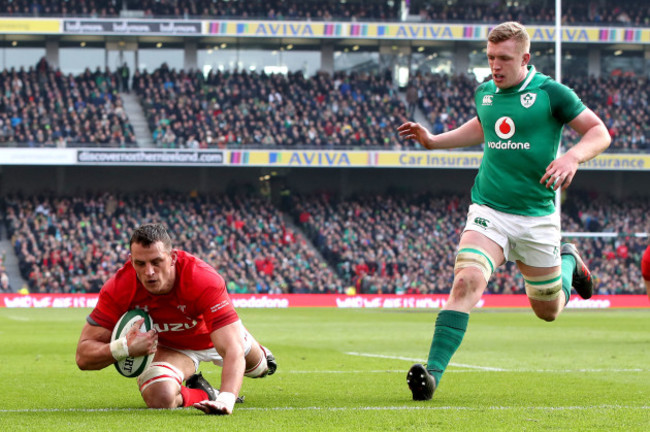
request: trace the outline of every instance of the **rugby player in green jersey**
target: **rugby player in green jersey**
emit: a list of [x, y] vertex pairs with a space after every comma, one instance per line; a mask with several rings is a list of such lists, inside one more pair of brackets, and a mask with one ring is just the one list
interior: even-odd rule
[[[426, 366], [415, 364], [408, 373], [407, 381], [414, 400], [430, 400], [451, 358], [461, 343], [468, 324], [469, 313], [480, 299], [495, 268], [507, 261], [515, 261], [522, 275], [531, 307], [537, 316], [546, 321], [554, 321], [569, 300], [572, 286], [582, 298], [590, 298], [593, 292], [592, 278], [573, 244], [561, 244], [560, 216], [554, 205], [556, 191], [570, 186], [580, 164], [595, 157], [609, 146], [611, 139], [602, 121], [567, 87], [538, 72], [530, 63], [530, 38], [524, 26], [515, 22], [505, 22], [492, 29], [488, 35], [487, 56], [493, 79], [481, 84], [474, 93], [478, 115], [456, 129], [434, 136], [419, 123], [407, 122], [397, 128], [401, 137], [415, 140], [428, 149], [446, 149], [471, 146], [485, 143], [484, 154], [471, 194], [472, 202], [458, 248], [454, 271], [455, 275], [449, 298], [437, 317], [433, 338]], [[565, 123], [581, 135], [580, 141], [563, 155], [555, 159]]]

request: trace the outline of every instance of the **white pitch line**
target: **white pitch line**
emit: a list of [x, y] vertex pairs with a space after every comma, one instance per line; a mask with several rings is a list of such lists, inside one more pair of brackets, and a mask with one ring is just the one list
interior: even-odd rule
[[355, 373], [353, 374], [366, 373], [405, 373], [405, 370], [286, 370], [286, 369], [282, 371], [282, 373], [297, 374], [348, 374]]
[[[474, 373], [493, 372], [516, 373], [550, 373], [554, 374], [569, 373], [604, 373], [602, 372], [615, 373], [642, 372], [650, 372], [650, 369], [633, 368], [635, 369], [514, 369], [493, 371], [477, 370], [462, 370], [448, 369], [444, 373]], [[348, 374], [371, 373], [379, 374], [392, 373], [397, 373], [399, 374], [406, 373], [406, 369], [394, 370], [306, 370], [289, 370], [283, 369], [282, 374]]]
[[[391, 356], [375, 354], [354, 352], [345, 352], [345, 354], [356, 356], [391, 359], [408, 361], [413, 362], [422, 362], [422, 359], [417, 359], [405, 357], [397, 356]], [[454, 363], [450, 363], [450, 365], [458, 367], [488, 371], [497, 371], [502, 372], [509, 371], [506, 369], [471, 365]]]
[[[381, 406], [375, 407], [371, 406], [361, 407], [252, 407], [238, 407], [236, 411], [357, 411], [482, 411], [486, 410], [501, 411], [535, 410], [544, 411], [572, 411], [577, 410], [581, 411], [615, 409], [650, 410], [650, 405], [633, 406], [625, 405], [597, 405], [593, 406], [568, 406], [560, 407], [538, 406], [495, 406], [479, 407], [457, 406]], [[76, 408], [53, 408], [51, 409], [1, 409], [0, 413], [31, 413], [86, 412], [128, 412], [149, 411], [149, 408], [98, 408], [94, 409]], [[173, 411], [180, 410], [191, 411], [191, 408], [180, 408]]]
[[[480, 372], [486, 371], [491, 372], [503, 372], [526, 373], [578, 373], [587, 372], [591, 373], [608, 372], [648, 372], [650, 369], [635, 368], [623, 369], [560, 369], [556, 370], [552, 369], [508, 369], [470, 365], [451, 362], [450, 366], [466, 368], [475, 370], [464, 371], [452, 370], [445, 371], [446, 373], [453, 372], [453, 373]], [[345, 352], [345, 354], [355, 356], [402, 360], [413, 362], [423, 362], [423, 360], [419, 359], [397, 356], [392, 356], [376, 354], [352, 352]], [[386, 370], [381, 372], [394, 372]], [[312, 372], [317, 374], [317, 371]]]
[[10, 315], [6, 315], [5, 318], [16, 321], [26, 322], [32, 320], [28, 317], [18, 316]]

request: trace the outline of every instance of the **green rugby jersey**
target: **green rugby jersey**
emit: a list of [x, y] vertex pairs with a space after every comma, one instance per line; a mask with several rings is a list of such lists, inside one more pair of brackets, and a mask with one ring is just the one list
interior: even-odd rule
[[485, 143], [483, 159], [471, 193], [472, 202], [486, 205], [500, 211], [517, 215], [541, 216], [553, 213], [555, 192], [539, 183], [548, 165], [555, 159], [564, 125], [577, 117], [586, 107], [571, 89], [536, 71], [533, 66], [528, 66], [529, 70], [524, 81], [509, 89], [501, 90], [491, 81], [481, 84], [474, 93], [478, 118], [483, 128]]

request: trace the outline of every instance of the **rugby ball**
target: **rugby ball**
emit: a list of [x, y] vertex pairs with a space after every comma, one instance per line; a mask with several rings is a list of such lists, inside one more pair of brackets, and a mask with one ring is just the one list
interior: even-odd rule
[[[113, 330], [111, 338], [111, 342], [124, 336], [140, 319], [144, 318], [145, 320], [140, 329], [141, 332], [147, 332], [153, 328], [153, 322], [150, 316], [144, 311], [140, 309], [133, 309], [125, 313], [117, 322]], [[114, 363], [117, 370], [121, 375], [130, 378], [139, 376], [153, 361], [154, 353], [146, 356], [134, 357], [129, 356], [122, 360], [117, 361]]]

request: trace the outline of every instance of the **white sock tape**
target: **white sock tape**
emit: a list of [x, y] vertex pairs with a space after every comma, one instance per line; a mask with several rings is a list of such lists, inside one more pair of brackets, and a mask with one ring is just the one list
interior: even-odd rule
[[236, 400], [236, 395], [232, 393], [228, 392], [220, 392], [216, 399], [216, 402], [219, 402], [224, 404], [230, 413], [233, 411]]
[[112, 356], [118, 361], [122, 360], [128, 357], [129, 353], [127, 341], [126, 337], [122, 337], [110, 343], [110, 348]]

